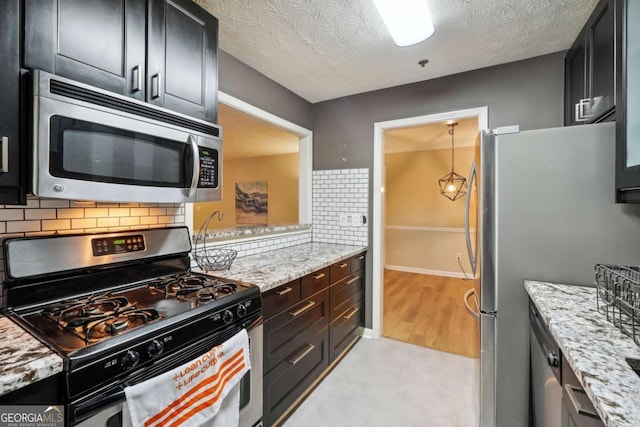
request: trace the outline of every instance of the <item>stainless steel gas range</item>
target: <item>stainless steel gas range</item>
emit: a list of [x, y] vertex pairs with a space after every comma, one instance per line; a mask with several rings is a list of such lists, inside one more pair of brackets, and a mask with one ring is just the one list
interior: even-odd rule
[[71, 425], [112, 426], [122, 425], [122, 406], [125, 400], [124, 387], [142, 382], [198, 357], [246, 327], [250, 338], [252, 370], [241, 381], [241, 427], [260, 425], [262, 414], [262, 309], [260, 291], [254, 285], [226, 280], [190, 270], [191, 235], [186, 227], [168, 228], [87, 235], [60, 235], [43, 237], [11, 238], [4, 241], [5, 261], [5, 312], [64, 358], [64, 398], [67, 420]]

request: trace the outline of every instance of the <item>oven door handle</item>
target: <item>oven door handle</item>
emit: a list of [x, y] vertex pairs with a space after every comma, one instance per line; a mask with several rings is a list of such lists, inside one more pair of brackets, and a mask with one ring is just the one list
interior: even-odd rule
[[188, 135], [188, 142], [190, 145], [192, 153], [193, 163], [192, 178], [191, 185], [188, 192], [188, 198], [195, 198], [200, 176], [200, 162], [199, 149], [197, 139], [194, 135]]
[[105, 395], [101, 395], [98, 397], [78, 405], [74, 409], [74, 419], [77, 421], [81, 421], [90, 418], [98, 413], [103, 411], [108, 406], [126, 401], [126, 396], [124, 390], [120, 387]]

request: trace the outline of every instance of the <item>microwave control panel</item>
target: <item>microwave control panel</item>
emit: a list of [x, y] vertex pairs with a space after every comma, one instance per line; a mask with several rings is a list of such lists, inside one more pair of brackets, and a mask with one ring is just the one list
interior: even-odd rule
[[146, 248], [144, 237], [143, 235], [131, 235], [127, 236], [123, 236], [91, 239], [91, 242], [94, 256], [101, 256], [119, 254], [133, 252], [144, 251]]
[[203, 147], [199, 147], [200, 161], [200, 175], [198, 187], [201, 188], [217, 188], [219, 183], [218, 171], [219, 169], [219, 153], [217, 149]]

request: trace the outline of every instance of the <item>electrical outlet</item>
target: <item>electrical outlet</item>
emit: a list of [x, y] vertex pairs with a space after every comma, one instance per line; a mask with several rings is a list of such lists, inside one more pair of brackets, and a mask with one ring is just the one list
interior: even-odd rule
[[362, 225], [361, 215], [356, 213], [352, 213], [351, 216], [351, 226], [357, 226], [355, 227]]
[[460, 261], [462, 256], [461, 257], [461, 253], [456, 253], [456, 260], [459, 261]]
[[349, 214], [345, 213], [340, 213], [339, 216], [339, 224], [341, 227], [345, 227], [349, 225], [350, 217], [349, 219]]

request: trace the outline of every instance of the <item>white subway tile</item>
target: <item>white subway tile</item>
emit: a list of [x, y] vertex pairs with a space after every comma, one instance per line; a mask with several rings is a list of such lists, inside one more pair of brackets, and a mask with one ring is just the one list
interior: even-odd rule
[[93, 218], [108, 217], [109, 213], [109, 209], [107, 208], [87, 208], [83, 211], [85, 211], [85, 217], [88, 218]]
[[109, 208], [109, 217], [125, 217], [130, 216], [130, 209], [128, 208]]
[[94, 226], [101, 227], [108, 227], [108, 228], [120, 226], [120, 220], [118, 217], [110, 218], [112, 217], [109, 217], [105, 218], [97, 218], [97, 224]]
[[57, 216], [59, 219], [74, 218], [83, 218], [85, 213], [83, 208], [67, 208], [65, 209], [58, 209], [57, 212]]
[[93, 228], [97, 227], [97, 222], [95, 218], [91, 218], [75, 219], [75, 218], [71, 220], [71, 227], [74, 229], [80, 229]]
[[40, 207], [43, 208], [67, 208], [71, 205], [69, 200], [47, 199], [40, 199]]
[[42, 230], [53, 230], [57, 231], [64, 230], [68, 230], [71, 228], [69, 219], [59, 219], [55, 220], [42, 220]]
[[0, 212], [0, 221], [20, 221], [24, 220], [24, 210], [22, 209], [1, 209]]

